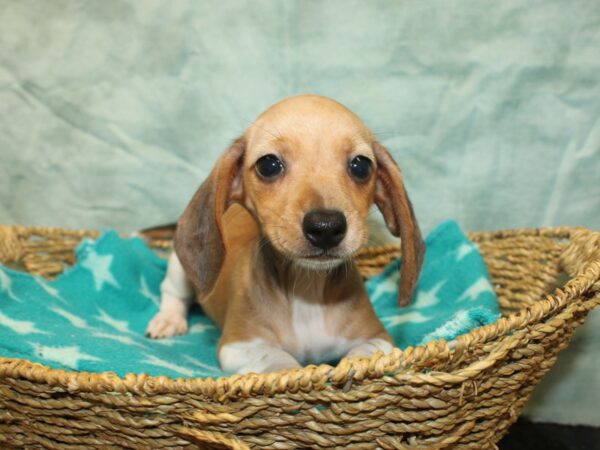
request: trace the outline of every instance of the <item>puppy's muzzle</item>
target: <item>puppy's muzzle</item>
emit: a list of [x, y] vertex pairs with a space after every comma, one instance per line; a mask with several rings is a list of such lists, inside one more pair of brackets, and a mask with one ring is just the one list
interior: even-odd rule
[[326, 250], [336, 247], [342, 241], [346, 234], [347, 228], [346, 218], [342, 212], [336, 210], [318, 209], [307, 212], [303, 220], [303, 233], [307, 240], [315, 247]]

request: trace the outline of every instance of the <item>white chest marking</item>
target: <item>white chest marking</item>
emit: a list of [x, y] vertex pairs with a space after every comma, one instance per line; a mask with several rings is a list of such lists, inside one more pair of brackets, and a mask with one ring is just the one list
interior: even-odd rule
[[356, 344], [353, 340], [349, 340], [340, 336], [336, 336], [330, 325], [328, 328], [325, 318], [325, 312], [322, 304], [307, 302], [298, 298], [292, 298], [292, 325], [295, 336], [295, 344], [293, 348], [288, 349], [301, 363], [315, 363], [330, 362], [343, 356]]

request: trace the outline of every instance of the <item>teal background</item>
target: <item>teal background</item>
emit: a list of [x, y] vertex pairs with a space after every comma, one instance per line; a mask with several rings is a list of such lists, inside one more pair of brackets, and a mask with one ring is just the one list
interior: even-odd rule
[[[290, 94], [310, 92], [331, 96], [357, 112], [389, 148], [405, 172], [406, 184], [425, 233], [443, 219], [454, 218], [467, 230], [574, 224], [600, 230], [600, 3], [596, 0], [499, 1], [162, 1], [48, 1], [0, 0], [0, 222], [92, 228], [115, 227], [123, 232], [175, 220], [220, 153], [265, 107]], [[564, 361], [538, 391], [530, 411], [537, 418], [600, 424], [600, 357], [600, 316], [596, 312], [562, 357]], [[383, 240], [380, 223], [373, 223], [374, 232]]]

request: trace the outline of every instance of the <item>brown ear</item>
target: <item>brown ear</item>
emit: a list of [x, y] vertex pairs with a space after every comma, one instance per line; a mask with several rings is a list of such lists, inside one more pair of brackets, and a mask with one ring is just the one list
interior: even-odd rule
[[388, 228], [393, 235], [401, 238], [402, 262], [400, 272], [400, 282], [398, 300], [400, 306], [408, 306], [418, 279], [424, 256], [425, 248], [419, 227], [414, 215], [413, 209], [403, 184], [400, 170], [388, 151], [376, 141], [373, 145], [377, 166], [377, 175], [375, 195], [375, 202], [382, 213]]
[[212, 291], [215, 282], [217, 278], [225, 256], [225, 250], [223, 242], [222, 217], [225, 212], [232, 202], [243, 200], [242, 173], [242, 167], [245, 148], [245, 142], [243, 138], [239, 138], [232, 145], [219, 159], [208, 177], [196, 192], [177, 224], [174, 243], [175, 251], [183, 267], [188, 278], [192, 283], [200, 300]]

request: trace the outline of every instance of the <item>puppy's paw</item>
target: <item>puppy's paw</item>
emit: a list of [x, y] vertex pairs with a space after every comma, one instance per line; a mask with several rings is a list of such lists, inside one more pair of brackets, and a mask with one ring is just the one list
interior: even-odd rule
[[351, 349], [345, 356], [349, 358], [356, 357], [371, 357], [376, 351], [381, 351], [385, 354], [389, 354], [393, 349], [392, 345], [387, 341], [383, 339], [377, 338], [373, 338], [375, 339], [370, 339], [363, 342]]
[[218, 358], [222, 369], [227, 372], [244, 374], [247, 373], [268, 373], [285, 369], [299, 368], [301, 367], [297, 360], [290, 354], [279, 347], [259, 338], [248, 341], [240, 341], [228, 343], [222, 346], [219, 353]]
[[277, 362], [275, 361], [268, 365], [260, 368], [259, 373], [268, 373], [275, 372], [288, 369], [292, 369], [303, 368], [298, 362], [294, 361], [293, 362], [285, 361]]
[[166, 338], [178, 335], [186, 334], [188, 330], [187, 317], [178, 311], [166, 310], [164, 311], [159, 311], [152, 319], [149, 323], [146, 330], [146, 336], [155, 339]]

